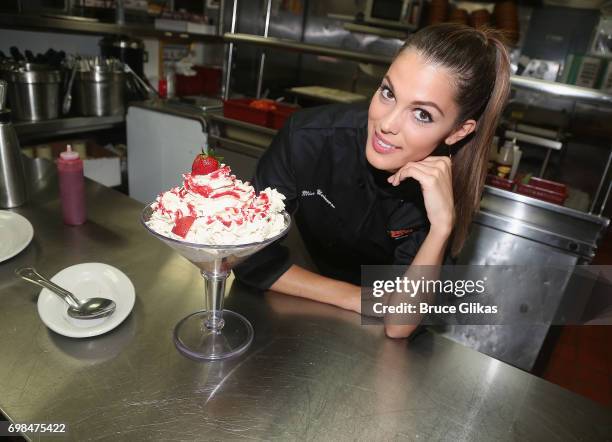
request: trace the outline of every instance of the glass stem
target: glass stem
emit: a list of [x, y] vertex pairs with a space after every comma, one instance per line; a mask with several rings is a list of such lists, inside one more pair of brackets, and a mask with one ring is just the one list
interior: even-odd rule
[[204, 323], [205, 327], [211, 331], [220, 332], [224, 325], [223, 314], [223, 306], [225, 290], [225, 285], [227, 277], [227, 273], [223, 273], [201, 272], [205, 282], [205, 307], [208, 312], [208, 316]]

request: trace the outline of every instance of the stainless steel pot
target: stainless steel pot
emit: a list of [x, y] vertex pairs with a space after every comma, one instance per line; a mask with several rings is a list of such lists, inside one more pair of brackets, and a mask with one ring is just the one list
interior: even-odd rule
[[36, 65], [28, 63], [4, 74], [9, 83], [9, 100], [15, 120], [38, 121], [58, 118], [60, 101], [61, 72], [50, 68], [44, 65]]
[[124, 71], [96, 69], [89, 71], [80, 71], [76, 73], [76, 77], [74, 83], [74, 101], [76, 113], [83, 116], [106, 116], [123, 115], [125, 112], [125, 103], [124, 99], [125, 89], [125, 75]]

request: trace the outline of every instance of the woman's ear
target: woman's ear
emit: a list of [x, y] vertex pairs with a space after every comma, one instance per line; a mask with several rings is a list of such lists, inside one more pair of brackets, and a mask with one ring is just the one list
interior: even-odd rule
[[445, 145], [452, 145], [459, 141], [463, 139], [470, 134], [476, 129], [476, 120], [470, 119], [462, 123], [458, 128], [454, 129], [451, 133], [445, 140]]

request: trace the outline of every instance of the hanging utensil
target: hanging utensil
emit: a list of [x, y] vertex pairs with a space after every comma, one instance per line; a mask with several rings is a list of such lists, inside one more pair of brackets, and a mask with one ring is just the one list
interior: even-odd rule
[[73, 61], [70, 79], [68, 83], [66, 93], [62, 105], [62, 114], [67, 115], [70, 109], [72, 102], [72, 90], [74, 79], [76, 75], [77, 67], [78, 66], [77, 59]]
[[158, 97], [160, 97], [157, 91], [154, 89], [146, 82], [139, 76], [135, 73], [133, 69], [126, 63], [123, 64], [124, 71], [128, 74], [132, 75], [139, 85], [145, 89], [150, 96], [152, 95]]

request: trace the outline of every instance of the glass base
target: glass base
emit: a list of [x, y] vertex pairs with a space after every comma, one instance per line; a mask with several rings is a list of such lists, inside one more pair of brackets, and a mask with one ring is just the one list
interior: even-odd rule
[[223, 310], [223, 327], [217, 332], [205, 326], [210, 313], [204, 309], [189, 315], [181, 320], [174, 329], [174, 341], [177, 348], [183, 355], [198, 360], [216, 360], [238, 355], [244, 352], [252, 343], [254, 334], [253, 328], [249, 321], [240, 314], [227, 310]]

